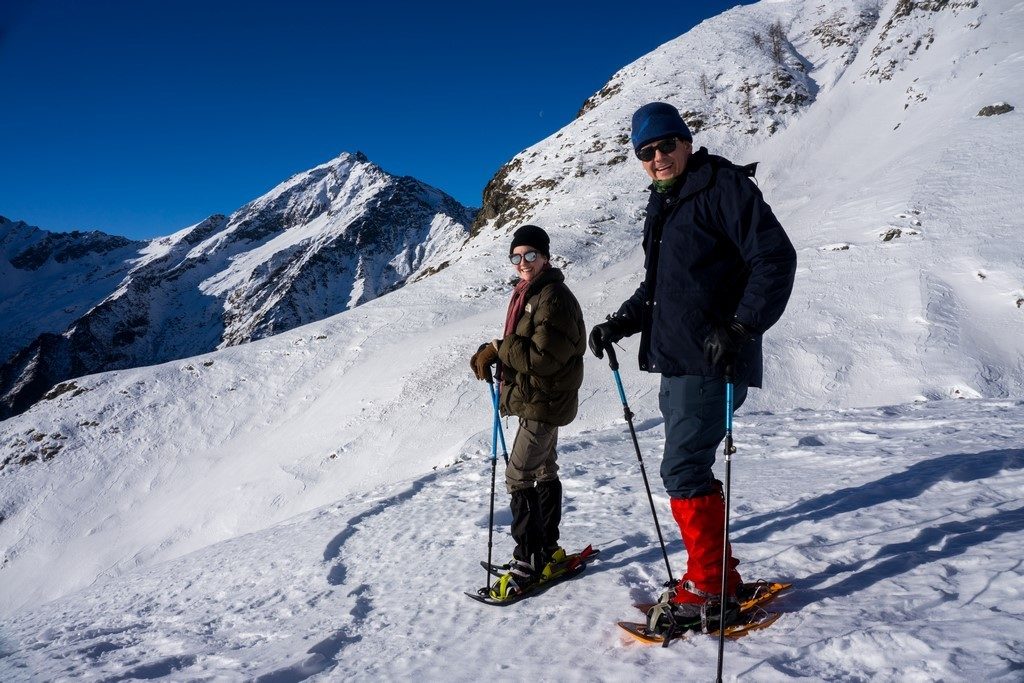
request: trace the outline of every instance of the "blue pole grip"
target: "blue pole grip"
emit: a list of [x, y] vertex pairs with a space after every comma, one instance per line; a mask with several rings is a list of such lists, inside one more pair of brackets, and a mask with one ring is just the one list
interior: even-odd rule
[[729, 380], [726, 385], [726, 408], [725, 423], [727, 432], [732, 430], [733, 418], [734, 388], [734, 384]]
[[[503, 452], [507, 454], [508, 450], [500, 420], [499, 394], [495, 386], [492, 382], [490, 385], [492, 395], [494, 418], [494, 430], [501, 444]], [[496, 460], [496, 442], [492, 446], [492, 457]], [[492, 434], [492, 443], [494, 438]]]
[[[489, 383], [492, 399], [493, 412], [492, 435], [492, 452], [491, 459], [495, 462], [497, 455], [497, 447], [500, 425], [498, 397], [493, 383]], [[504, 447], [504, 438], [502, 433], [502, 442]]]
[[615, 379], [617, 387], [621, 402], [624, 406], [627, 405], [627, 400], [624, 391], [623, 385], [621, 380], [620, 375], [618, 370], [613, 370], [614, 379]]

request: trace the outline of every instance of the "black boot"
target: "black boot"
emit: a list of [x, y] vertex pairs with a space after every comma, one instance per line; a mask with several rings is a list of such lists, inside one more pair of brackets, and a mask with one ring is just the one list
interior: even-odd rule
[[531, 564], [539, 571], [539, 562], [545, 543], [541, 509], [540, 498], [536, 488], [531, 487], [515, 491], [511, 496], [511, 504], [512, 517], [511, 534], [516, 543], [513, 554], [515, 559]]
[[543, 553], [544, 542], [538, 494], [534, 486], [514, 492], [511, 497], [512, 524], [511, 533], [516, 544], [508, 572], [500, 577], [491, 587], [490, 596], [498, 601], [510, 599], [533, 588], [540, 580], [544, 564]]
[[550, 560], [552, 556], [559, 548], [559, 528], [562, 512], [562, 485], [558, 479], [538, 482], [536, 489], [538, 497], [544, 541], [543, 545], [546, 561]]

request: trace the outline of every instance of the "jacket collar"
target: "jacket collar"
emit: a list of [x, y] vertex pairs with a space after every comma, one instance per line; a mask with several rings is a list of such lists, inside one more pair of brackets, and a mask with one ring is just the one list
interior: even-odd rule
[[[531, 296], [548, 284], [563, 282], [564, 276], [561, 270], [553, 266], [550, 266], [542, 271], [538, 277], [530, 283], [527, 289], [527, 297]], [[521, 282], [520, 278], [517, 282]]]

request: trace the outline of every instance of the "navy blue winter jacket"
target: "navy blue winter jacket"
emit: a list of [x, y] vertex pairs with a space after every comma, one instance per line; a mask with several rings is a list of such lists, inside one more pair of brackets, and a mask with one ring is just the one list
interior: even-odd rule
[[639, 365], [642, 370], [669, 375], [721, 376], [721, 369], [706, 365], [702, 346], [714, 323], [737, 319], [755, 335], [740, 352], [735, 369], [735, 379], [759, 388], [762, 380], [762, 334], [781, 317], [792, 290], [797, 257], [790, 240], [751, 179], [752, 167], [740, 167], [701, 148], [690, 156], [683, 177], [666, 193], [651, 191], [644, 228], [645, 280], [615, 314], [626, 334], [640, 333]]

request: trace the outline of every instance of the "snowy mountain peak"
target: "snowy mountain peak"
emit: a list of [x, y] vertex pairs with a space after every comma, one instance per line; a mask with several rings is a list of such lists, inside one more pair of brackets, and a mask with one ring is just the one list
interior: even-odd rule
[[130, 272], [101, 298], [63, 327], [45, 329], [50, 335], [24, 347], [0, 369], [0, 415], [9, 415], [32, 404], [49, 387], [68, 378], [99, 371], [157, 363], [263, 338], [356, 306], [403, 285], [411, 277], [440, 270], [466, 238], [473, 212], [442, 192], [409, 177], [393, 177], [360, 153], [346, 154], [294, 176], [227, 216], [216, 214], [195, 225], [145, 245], [96, 233], [46, 236], [9, 263], [19, 272], [37, 268], [48, 260], [63, 261], [81, 254], [129, 249]]

